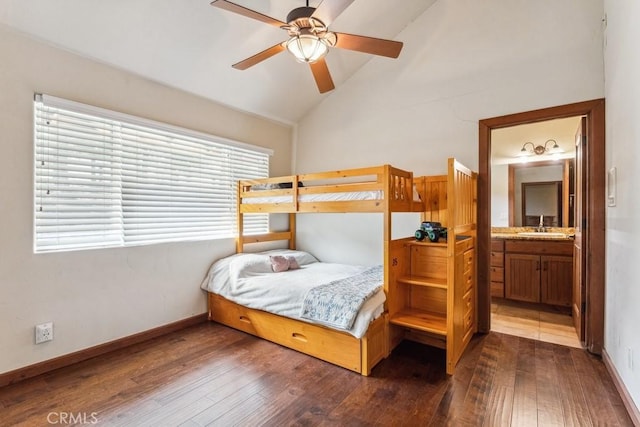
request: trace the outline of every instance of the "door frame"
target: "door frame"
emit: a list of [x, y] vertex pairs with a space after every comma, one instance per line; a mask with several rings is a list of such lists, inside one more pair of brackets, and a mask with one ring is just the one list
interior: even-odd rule
[[605, 184], [606, 180], [605, 153], [605, 99], [597, 99], [587, 101], [480, 120], [479, 129], [478, 221], [477, 237], [478, 241], [478, 262], [477, 266], [478, 292], [478, 331], [488, 333], [491, 328], [491, 303], [489, 271], [490, 260], [491, 218], [490, 194], [491, 174], [491, 130], [496, 129], [568, 117], [587, 116], [587, 135], [588, 141], [586, 146], [587, 168], [585, 172], [586, 190], [586, 221], [585, 225], [586, 235], [583, 248], [586, 252], [585, 297], [585, 345], [590, 352], [601, 355], [604, 343], [605, 266]]

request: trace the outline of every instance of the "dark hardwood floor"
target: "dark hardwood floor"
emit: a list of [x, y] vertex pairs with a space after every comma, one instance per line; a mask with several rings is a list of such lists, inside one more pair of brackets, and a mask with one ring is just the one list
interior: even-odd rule
[[444, 353], [440, 350], [408, 342], [404, 343], [374, 369], [371, 377], [364, 377], [313, 358], [214, 323], [205, 323], [0, 389], [0, 426], [88, 425], [121, 426], [341, 425], [500, 426], [632, 426], [631, 421], [603, 363], [583, 350], [495, 333], [474, 338], [452, 378], [445, 375]]

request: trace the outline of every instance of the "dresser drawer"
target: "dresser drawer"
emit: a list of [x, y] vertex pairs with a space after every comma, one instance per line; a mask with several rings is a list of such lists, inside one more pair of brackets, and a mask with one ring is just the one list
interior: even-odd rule
[[463, 274], [464, 286], [464, 292], [466, 292], [470, 290], [474, 285], [474, 276], [472, 272], [473, 271], [468, 271]]
[[500, 267], [490, 267], [490, 281], [493, 282], [504, 282], [504, 268]]
[[490, 288], [491, 296], [492, 297], [504, 298], [505, 297], [504, 290], [504, 283], [502, 282], [491, 282]]
[[504, 252], [499, 252], [493, 251], [491, 252], [490, 261], [490, 265], [496, 267], [504, 267]]
[[504, 251], [504, 240], [500, 239], [492, 239], [491, 242], [491, 251], [495, 251], [500, 252]]
[[463, 259], [463, 270], [465, 274], [470, 272], [473, 270], [474, 256], [475, 250], [471, 249], [464, 252]]
[[545, 241], [537, 240], [507, 240], [505, 246], [505, 252], [530, 254], [551, 255], [564, 255], [573, 256], [573, 241], [569, 240], [557, 241], [553, 241], [549, 240]]
[[463, 296], [463, 308], [464, 312], [463, 321], [464, 329], [465, 333], [472, 328], [474, 321], [474, 316], [475, 314], [473, 308], [474, 304], [473, 303], [473, 298], [474, 294], [472, 290], [470, 290]]

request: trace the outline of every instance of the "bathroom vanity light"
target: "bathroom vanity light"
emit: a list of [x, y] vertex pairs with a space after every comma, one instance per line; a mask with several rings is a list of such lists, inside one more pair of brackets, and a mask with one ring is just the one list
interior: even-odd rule
[[534, 155], [553, 154], [557, 154], [563, 151], [554, 139], [549, 139], [542, 145], [535, 145], [531, 142], [525, 142], [522, 147], [520, 151], [518, 156], [521, 157]]

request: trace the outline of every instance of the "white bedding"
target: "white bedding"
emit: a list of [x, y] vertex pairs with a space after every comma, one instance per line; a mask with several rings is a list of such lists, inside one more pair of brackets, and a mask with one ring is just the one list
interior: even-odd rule
[[[298, 202], [325, 202], [348, 201], [382, 200], [384, 195], [382, 190], [374, 190], [370, 191], [345, 192], [325, 193], [300, 194], [298, 197]], [[292, 202], [293, 196], [289, 195], [281, 196], [247, 197], [242, 200], [242, 204], [267, 204], [288, 203]], [[413, 197], [414, 201], [420, 202], [420, 197], [414, 186]]]
[[[358, 274], [369, 267], [319, 262], [307, 252], [287, 250], [276, 250], [254, 254], [236, 254], [215, 262], [211, 267], [201, 286], [202, 289], [218, 294], [231, 301], [247, 307], [262, 310], [303, 321], [309, 320], [299, 318], [304, 298], [308, 290], [316, 286]], [[351, 329], [345, 331], [359, 339], [364, 335], [370, 322], [382, 314], [385, 297], [384, 291], [381, 289], [364, 303]], [[298, 262], [300, 269], [274, 273], [270, 269], [269, 255], [294, 256]]]
[[[344, 192], [328, 193], [302, 194], [298, 196], [298, 202], [304, 202], [341, 201], [352, 201], [375, 200], [379, 200], [383, 198], [383, 192], [379, 190], [375, 191]], [[243, 204], [260, 204], [291, 203], [293, 196], [287, 195], [282, 196], [248, 197], [243, 199]]]

